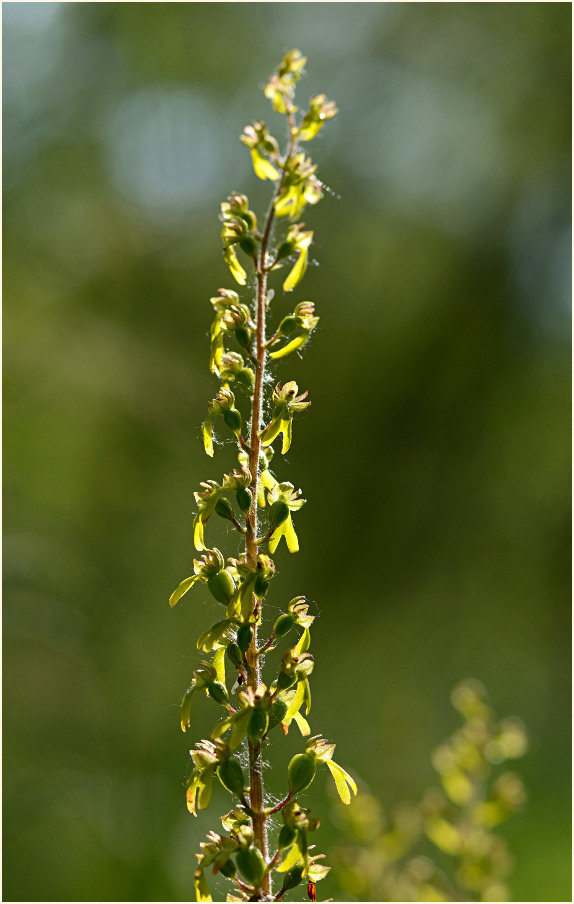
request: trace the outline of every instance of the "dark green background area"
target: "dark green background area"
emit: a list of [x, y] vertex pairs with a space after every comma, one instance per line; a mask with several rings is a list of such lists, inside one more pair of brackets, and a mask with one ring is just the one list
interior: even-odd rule
[[[315, 232], [312, 266], [292, 300], [314, 299], [322, 322], [303, 358], [290, 357], [271, 375], [309, 389], [313, 406], [297, 423], [287, 461], [275, 458], [277, 476], [300, 486], [309, 502], [296, 519], [302, 550], [295, 557], [280, 549], [268, 614], [303, 592], [320, 618], [315, 622], [312, 728], [337, 742], [336, 758], [390, 807], [402, 799], [416, 800], [434, 779], [428, 753], [456, 724], [448, 692], [469, 675], [483, 680], [500, 715], [518, 714], [528, 725], [532, 749], [518, 768], [529, 787], [529, 806], [505, 830], [517, 862], [511, 886], [517, 900], [570, 900], [570, 322], [570, 4], [561, 3], [468, 4], [318, 3], [4, 3], [4, 900], [191, 900], [195, 850], [232, 801], [223, 790], [197, 821], [186, 812], [183, 791], [192, 743], [210, 730], [214, 709], [199, 704], [189, 735], [178, 730], [178, 704], [199, 658], [194, 640], [222, 611], [200, 589], [170, 612], [166, 599], [192, 568], [193, 490], [234, 463], [230, 444], [220, 447], [213, 462], [203, 455], [199, 426], [217, 386], [207, 369], [211, 294], [233, 283], [221, 256], [217, 205], [233, 189], [244, 191], [262, 214], [270, 186], [257, 180], [238, 135], [252, 118], [264, 118], [273, 131], [283, 127], [259, 89], [287, 49], [298, 46], [310, 59], [299, 102], [320, 90], [337, 101], [341, 113], [309, 148], [331, 193], [303, 218]], [[324, 823], [316, 842], [323, 851], [336, 840], [328, 778], [321, 775], [307, 801]], [[281, 762], [301, 746], [294, 730], [269, 753]], [[239, 546], [223, 527], [209, 535], [232, 556]], [[277, 292], [276, 317], [286, 314], [293, 302]], [[284, 789], [284, 772], [267, 776], [274, 794]], [[320, 896], [342, 896], [330, 877]]]

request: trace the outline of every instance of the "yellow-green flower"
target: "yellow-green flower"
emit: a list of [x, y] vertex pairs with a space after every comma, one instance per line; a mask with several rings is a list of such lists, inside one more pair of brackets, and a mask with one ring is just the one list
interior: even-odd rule
[[316, 204], [322, 197], [321, 183], [315, 175], [317, 168], [312, 162], [310, 158], [306, 158], [304, 153], [299, 153], [289, 161], [286, 167], [283, 185], [283, 190], [275, 202], [275, 211], [278, 216], [288, 216], [292, 219], [297, 219], [307, 204]]

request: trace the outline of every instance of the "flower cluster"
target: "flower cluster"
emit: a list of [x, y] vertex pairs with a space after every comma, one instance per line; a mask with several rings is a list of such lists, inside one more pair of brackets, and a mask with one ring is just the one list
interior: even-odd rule
[[[190, 752], [192, 769], [186, 787], [187, 807], [193, 815], [209, 806], [214, 780], [235, 798], [233, 809], [222, 818], [223, 835], [210, 831], [198, 855], [194, 878], [197, 901], [212, 901], [206, 873], [225, 877], [232, 885], [228, 901], [279, 901], [304, 882], [313, 901], [315, 884], [329, 872], [307, 838], [320, 825], [298, 799], [314, 780], [318, 767], [325, 765], [344, 804], [358, 791], [352, 777], [332, 759], [335, 745], [310, 732], [312, 659], [309, 649], [314, 618], [304, 597], [296, 596], [284, 607], [264, 639], [264, 604], [276, 571], [273, 558], [283, 537], [290, 554], [300, 549], [292, 517], [306, 504], [299, 489], [275, 476], [270, 463], [281, 436], [281, 455], [290, 450], [294, 418], [308, 409], [310, 402], [294, 380], [277, 383], [268, 400], [265, 392], [268, 365], [304, 348], [319, 321], [313, 301], [304, 300], [283, 312], [267, 340], [273, 290], [267, 284], [276, 271], [289, 266], [282, 284], [283, 293], [291, 293], [304, 277], [314, 233], [298, 220], [306, 205], [314, 205], [323, 197], [316, 165], [299, 148], [299, 141], [310, 142], [338, 110], [324, 95], [315, 95], [302, 115], [294, 104], [294, 90], [306, 61], [298, 50], [289, 51], [264, 89], [275, 111], [286, 116], [288, 140], [284, 153], [261, 119], [246, 126], [240, 140], [249, 149], [256, 177], [272, 182], [273, 192], [267, 215], [261, 229], [245, 195], [234, 191], [221, 205], [221, 231], [224, 259], [236, 284], [247, 287], [249, 267], [256, 296], [245, 299], [232, 289], [222, 288], [210, 299], [215, 314], [210, 333], [210, 372], [221, 381], [201, 428], [206, 455], [214, 457], [220, 426], [236, 448], [238, 467], [218, 480], [205, 480], [195, 495], [197, 509], [193, 525], [194, 547], [203, 554], [169, 598], [174, 608], [192, 588], [205, 588], [225, 612], [197, 638], [197, 648], [203, 654], [180, 705], [181, 730], [189, 732], [198, 700], [208, 697], [220, 710], [209, 739], [200, 740]], [[303, 751], [292, 758], [287, 769], [284, 798], [274, 805], [267, 799], [262, 776], [262, 757], [274, 731], [288, 733], [293, 722], [306, 743]], [[242, 549], [227, 557], [205, 539], [214, 515], [226, 522], [241, 539]], [[278, 665], [262, 680], [266, 654], [283, 645]], [[274, 237], [274, 227], [285, 216], [289, 221], [282, 235]], [[283, 822], [274, 839], [269, 833], [276, 813]], [[282, 883], [273, 893], [274, 873]]]

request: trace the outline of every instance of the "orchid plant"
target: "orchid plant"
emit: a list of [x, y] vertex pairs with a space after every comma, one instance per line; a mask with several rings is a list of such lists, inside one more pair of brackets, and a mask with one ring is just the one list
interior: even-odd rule
[[[275, 574], [274, 555], [283, 539], [290, 554], [300, 549], [292, 517], [306, 504], [298, 489], [276, 477], [271, 462], [279, 444], [282, 456], [290, 449], [294, 420], [312, 404], [294, 381], [278, 382], [267, 399], [268, 369], [306, 346], [319, 320], [312, 301], [302, 300], [270, 327], [274, 291], [268, 283], [281, 270], [283, 293], [290, 294], [305, 276], [313, 233], [299, 219], [307, 206], [318, 204], [324, 191], [316, 167], [303, 149], [339, 111], [322, 93], [312, 97], [304, 114], [294, 104], [295, 87], [307, 60], [298, 50], [289, 51], [263, 90], [275, 112], [286, 118], [287, 142], [284, 152], [260, 119], [247, 126], [240, 139], [249, 150], [256, 176], [272, 184], [271, 202], [261, 227], [245, 195], [234, 192], [220, 205], [224, 259], [240, 291], [222, 287], [211, 300], [215, 315], [210, 332], [210, 371], [221, 382], [201, 429], [207, 456], [215, 455], [214, 431], [227, 430], [237, 448], [237, 466], [219, 481], [206, 480], [195, 495], [197, 509], [193, 529], [194, 546], [202, 556], [194, 562], [194, 574], [184, 579], [169, 598], [174, 607], [194, 586], [202, 584], [224, 609], [223, 617], [201, 634], [196, 645], [203, 654], [181, 703], [181, 729], [188, 732], [195, 699], [208, 697], [220, 713], [209, 738], [199, 741], [191, 752], [193, 767], [186, 789], [188, 810], [193, 814], [208, 807], [215, 778], [234, 797], [233, 808], [221, 819], [223, 832], [210, 831], [197, 856], [195, 883], [197, 901], [212, 901], [206, 874], [222, 875], [231, 883], [227, 901], [279, 901], [303, 883], [311, 900], [315, 900], [315, 885], [329, 870], [308, 839], [320, 824], [301, 803], [301, 794], [311, 786], [318, 767], [325, 763], [345, 804], [357, 790], [353, 778], [332, 759], [335, 745], [311, 733], [308, 718], [311, 707], [310, 677], [315, 663], [309, 650], [313, 620], [304, 596], [296, 596], [285, 606], [266, 638], [261, 637], [266, 598]], [[274, 804], [266, 793], [263, 778], [263, 754], [273, 732], [286, 735], [294, 722], [304, 741], [304, 749], [289, 761], [283, 798]], [[206, 534], [212, 515], [226, 520], [243, 539], [240, 555], [226, 559], [220, 549], [207, 546]], [[266, 654], [285, 642], [279, 669], [263, 679]]]

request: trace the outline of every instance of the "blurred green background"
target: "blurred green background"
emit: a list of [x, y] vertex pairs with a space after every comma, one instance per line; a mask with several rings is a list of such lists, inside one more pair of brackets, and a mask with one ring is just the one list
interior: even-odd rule
[[[279, 477], [301, 487], [309, 502], [297, 520], [301, 553], [276, 555], [275, 605], [305, 592], [316, 611], [313, 729], [337, 741], [337, 758], [388, 805], [417, 798], [433, 778], [428, 753], [458, 722], [448, 700], [453, 684], [471, 675], [485, 682], [499, 715], [519, 714], [530, 728], [531, 752], [518, 767], [530, 791], [528, 808], [505, 831], [517, 861], [512, 887], [517, 900], [570, 900], [570, 134], [571, 7], [564, 3], [135, 3], [4, 3], [4, 840], [4, 900], [190, 900], [195, 850], [231, 802], [224, 791], [197, 821], [186, 812], [183, 793], [191, 743], [209, 729], [213, 713], [206, 703], [186, 737], [178, 727], [178, 704], [199, 658], [194, 640], [220, 610], [199, 593], [171, 612], [167, 596], [191, 570], [193, 494], [201, 479], [216, 478], [233, 462], [229, 445], [211, 462], [203, 454], [199, 425], [217, 385], [207, 372], [210, 294], [232, 282], [221, 255], [217, 204], [235, 188], [262, 212], [270, 186], [257, 181], [238, 135], [253, 117], [280, 123], [259, 89], [287, 49], [298, 47], [310, 58], [299, 92], [300, 105], [319, 90], [336, 100], [341, 112], [310, 149], [332, 194], [306, 213], [318, 262], [293, 296], [316, 300], [321, 326], [303, 360], [289, 358], [279, 372], [309, 390], [314, 406], [297, 424], [288, 462], [275, 461]], [[321, 850], [336, 840], [326, 776], [308, 798], [314, 814], [322, 816]], [[335, 878], [321, 887], [321, 897], [338, 894]], [[283, 776], [268, 779], [279, 793]], [[291, 305], [278, 296], [279, 315]]]

